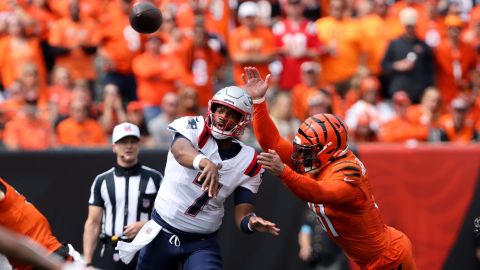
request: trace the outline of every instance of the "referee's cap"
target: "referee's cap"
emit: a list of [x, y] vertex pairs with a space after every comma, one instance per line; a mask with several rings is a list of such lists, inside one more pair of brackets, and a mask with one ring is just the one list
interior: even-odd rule
[[140, 132], [138, 126], [135, 125], [127, 122], [126, 122], [119, 124], [114, 127], [112, 135], [112, 142], [115, 143], [122, 139], [123, 138], [129, 136], [133, 136], [139, 139], [140, 139]]

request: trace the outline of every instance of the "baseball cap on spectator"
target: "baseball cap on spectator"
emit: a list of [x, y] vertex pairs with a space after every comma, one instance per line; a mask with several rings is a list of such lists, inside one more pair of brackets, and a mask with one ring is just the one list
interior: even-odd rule
[[456, 98], [455, 98], [451, 101], [451, 105], [452, 109], [460, 111], [465, 111], [468, 109], [468, 105], [467, 101], [464, 98], [458, 97]]
[[303, 63], [302, 63], [300, 67], [301, 71], [304, 72], [318, 72], [320, 68], [320, 65], [318, 63], [311, 61], [307, 61]]
[[257, 3], [250, 1], [245, 1], [247, 2], [243, 2], [239, 7], [238, 12], [238, 16], [241, 17], [248, 17], [250, 16], [255, 17], [259, 15], [259, 7]]
[[398, 91], [393, 95], [392, 99], [395, 104], [404, 105], [408, 105], [412, 102], [411, 101], [406, 92], [402, 91]]
[[143, 104], [141, 102], [137, 101], [132, 101], [128, 103], [127, 110], [128, 112], [132, 112], [139, 111], [143, 110]]
[[408, 26], [416, 25], [418, 17], [418, 13], [414, 8], [408, 7], [401, 10], [399, 15], [400, 21], [403, 25]]
[[463, 22], [459, 16], [455, 15], [447, 15], [444, 20], [445, 26], [450, 27], [457, 27], [462, 28], [464, 23]]
[[126, 137], [131, 136], [135, 137], [139, 139], [140, 139], [140, 133], [139, 129], [136, 125], [126, 122], [119, 124], [114, 127], [112, 135], [112, 143], [116, 143], [120, 140]]

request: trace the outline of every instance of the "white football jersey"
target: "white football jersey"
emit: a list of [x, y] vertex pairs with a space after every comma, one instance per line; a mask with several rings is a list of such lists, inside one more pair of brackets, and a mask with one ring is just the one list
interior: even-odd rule
[[155, 209], [162, 219], [175, 228], [186, 232], [208, 234], [217, 231], [221, 225], [224, 214], [224, 201], [239, 185], [257, 194], [262, 178], [263, 170], [257, 162], [257, 155], [255, 149], [236, 140], [242, 146], [241, 150], [235, 157], [222, 161], [219, 154], [217, 143], [210, 134], [202, 115], [195, 117], [182, 117], [171, 123], [168, 127], [173, 133], [179, 133], [191, 141], [195, 148], [216, 164], [223, 164], [219, 172], [220, 177], [219, 182], [221, 186], [217, 198], [208, 198], [208, 191], [201, 191], [201, 184], [195, 180], [200, 174], [199, 170], [182, 166], [175, 159], [170, 150], [168, 154], [164, 177], [155, 201]]

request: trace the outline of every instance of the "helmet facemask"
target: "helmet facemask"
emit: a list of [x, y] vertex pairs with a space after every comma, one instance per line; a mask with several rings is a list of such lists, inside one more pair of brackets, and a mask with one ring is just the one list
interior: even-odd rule
[[296, 172], [301, 173], [311, 173], [322, 168], [330, 162], [331, 153], [329, 152], [333, 151], [331, 142], [327, 143], [325, 146], [321, 144], [309, 145], [305, 145], [299, 144], [294, 142], [294, 151], [291, 157], [292, 163]]
[[[207, 125], [209, 128], [213, 137], [217, 139], [221, 140], [229, 138], [236, 138], [242, 135], [245, 129], [250, 123], [250, 115], [242, 112], [233, 106], [227, 103], [216, 101], [212, 101], [209, 110], [207, 114]], [[227, 118], [215, 113], [218, 105], [222, 105], [226, 107], [235, 111], [239, 116], [239, 120], [236, 124], [232, 124], [233, 120]], [[233, 126], [230, 128], [228, 127]]]

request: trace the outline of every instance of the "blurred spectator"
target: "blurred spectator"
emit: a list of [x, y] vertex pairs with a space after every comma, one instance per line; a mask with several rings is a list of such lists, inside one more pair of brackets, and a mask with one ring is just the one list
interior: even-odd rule
[[405, 33], [400, 37], [390, 42], [383, 60], [382, 65], [383, 72], [387, 75], [388, 81], [387, 98], [391, 98], [393, 94], [401, 90], [406, 92], [413, 103], [418, 104], [425, 88], [434, 85], [434, 64], [433, 54], [429, 46], [424, 42], [420, 40], [416, 34], [415, 30], [418, 18], [417, 12], [412, 8], [404, 8], [400, 14], [400, 21], [405, 27]]
[[46, 68], [45, 66], [39, 41], [36, 37], [28, 37], [26, 28], [23, 22], [16, 15], [12, 15], [7, 18], [8, 34], [0, 38], [0, 70], [1, 82], [4, 87], [8, 87], [13, 81], [20, 78], [23, 69], [26, 64], [33, 64], [37, 67], [41, 84], [45, 85], [47, 80]]
[[194, 86], [198, 93], [199, 103], [201, 108], [207, 108], [209, 99], [214, 95], [214, 81], [223, 64], [222, 47], [222, 41], [206, 31], [204, 17], [197, 17], [193, 30], [193, 40], [191, 48], [186, 52], [190, 56], [187, 68], [192, 76]]
[[455, 15], [448, 15], [445, 19], [445, 24], [447, 28], [447, 37], [439, 44], [435, 50], [436, 66], [436, 83], [446, 104], [449, 104], [452, 99], [459, 94], [463, 83], [470, 81], [472, 73], [475, 72], [477, 64], [476, 51], [472, 45], [461, 40], [460, 35], [463, 28], [463, 23], [459, 17]]
[[349, 132], [351, 136], [352, 141], [357, 143], [362, 142], [375, 142], [378, 140], [377, 135], [377, 131], [372, 128], [371, 122], [369, 116], [365, 114], [362, 114], [362, 115], [358, 117], [357, 123], [354, 129], [349, 129]]
[[38, 109], [35, 101], [31, 102], [26, 102], [23, 106], [17, 117], [11, 120], [6, 123], [3, 135], [3, 141], [6, 148], [10, 150], [45, 150], [54, 146], [55, 144], [55, 138], [50, 123], [38, 117]]
[[140, 52], [142, 44], [140, 34], [133, 29], [129, 23], [129, 16], [131, 9], [131, 0], [120, 0], [118, 1], [109, 1], [104, 9], [109, 11], [105, 13], [99, 24], [100, 40], [99, 55], [105, 74], [103, 81], [104, 85], [110, 83], [116, 85], [121, 91], [122, 100], [126, 103], [137, 98], [136, 87], [136, 81], [132, 71], [132, 62], [134, 57]]
[[238, 18], [241, 25], [233, 30], [230, 34], [229, 39], [229, 51], [233, 66], [233, 76], [235, 84], [240, 85], [244, 85], [240, 75], [242, 74], [245, 66], [253, 66], [257, 68], [263, 78], [269, 73], [268, 65], [271, 63], [275, 56], [275, 43], [273, 34], [269, 28], [259, 25], [258, 21], [259, 11], [258, 5], [254, 2], [246, 1], [239, 6], [238, 13]]
[[363, 30], [357, 20], [350, 17], [346, 14], [347, 8], [347, 3], [343, 0], [331, 0], [329, 8], [329, 15], [318, 20], [315, 23], [317, 34], [324, 47], [324, 53], [321, 59], [322, 69], [321, 78], [322, 82], [329, 84], [333, 84], [339, 95], [343, 98], [348, 90], [351, 88], [351, 81], [354, 76], [364, 71], [366, 67], [366, 51]]
[[470, 108], [468, 103], [465, 99], [461, 97], [457, 97], [451, 101], [450, 106], [450, 112], [442, 117], [439, 121], [440, 121], [440, 125], [445, 132], [449, 142], [464, 143], [468, 143], [473, 142], [476, 138], [474, 123], [472, 119], [468, 117], [469, 110]]
[[[303, 11], [305, 18], [311, 21], [315, 21], [320, 18], [321, 14], [324, 10], [321, 7], [321, 3], [319, 2], [329, 2], [329, 0], [319, 0], [321, 1], [313, 0], [302, 0], [302, 4], [304, 5], [304, 11]], [[326, 14], [325, 14], [323, 15], [328, 15]]]
[[309, 94], [307, 98], [308, 109], [307, 114], [309, 115], [313, 115], [321, 113], [329, 113], [329, 114], [333, 113], [332, 101], [332, 97], [331, 93], [328, 90], [321, 88], [316, 91]]
[[298, 242], [300, 247], [299, 254], [300, 259], [308, 263], [308, 270], [350, 270], [347, 258], [343, 252], [339, 247], [328, 235], [317, 218], [314, 212], [308, 209], [305, 212], [304, 220], [298, 235]]
[[88, 114], [88, 104], [80, 100], [73, 100], [70, 106], [70, 116], [59, 123], [56, 129], [58, 144], [62, 146], [69, 147], [104, 147], [108, 146], [105, 132], [103, 128], [96, 120], [89, 117]]
[[53, 1], [48, 1], [52, 10], [57, 16], [66, 17], [69, 15], [69, 8], [71, 3], [78, 3], [79, 8], [79, 16], [82, 20], [93, 19], [99, 19], [100, 15], [103, 10], [101, 5], [103, 5], [104, 1], [92, 0], [57, 0]]
[[94, 81], [96, 80], [96, 72], [94, 64], [94, 59], [100, 39], [97, 23], [92, 18], [80, 18], [80, 4], [78, 0], [68, 1], [68, 7], [69, 15], [55, 21], [52, 25], [50, 32], [49, 41], [52, 51], [55, 56], [55, 63], [64, 67], [70, 70], [73, 79], [79, 79], [88, 80], [91, 89], [93, 90]]
[[198, 100], [198, 92], [194, 89], [190, 87], [184, 87], [179, 90], [178, 96], [179, 102], [178, 115], [181, 116], [190, 116], [201, 115], [206, 112], [201, 112]]
[[103, 93], [104, 93], [103, 106], [99, 120], [99, 122], [102, 126], [107, 134], [111, 134], [114, 128], [117, 124], [122, 123], [127, 121], [127, 115], [123, 105], [119, 90], [116, 85], [110, 84], [105, 85]]
[[161, 113], [149, 122], [147, 127], [155, 142], [156, 146], [163, 149], [168, 149], [173, 141], [173, 137], [171, 133], [167, 128], [170, 123], [178, 117], [178, 97], [176, 93], [170, 92], [165, 94], [162, 102], [162, 113]]
[[73, 81], [69, 70], [65, 68], [60, 66], [56, 66], [53, 71], [52, 80], [52, 84], [48, 87], [47, 93], [52, 119], [57, 119], [61, 115], [67, 115], [69, 111], [69, 105], [71, 101], [72, 95], [73, 85]]
[[269, 113], [272, 119], [280, 133], [280, 135], [290, 141], [293, 141], [294, 137], [297, 132], [300, 122], [294, 116], [292, 110], [292, 103], [291, 98], [289, 94], [284, 92], [278, 92], [270, 104]]
[[[377, 77], [381, 75], [381, 62], [385, 54], [387, 48], [390, 41], [400, 36], [404, 30], [397, 17], [388, 16], [388, 7], [387, 0], [375, 0], [364, 2], [370, 5], [368, 14], [365, 17], [361, 18], [359, 22], [364, 33], [363, 42], [367, 49], [368, 60], [367, 65], [370, 75], [377, 76]], [[386, 83], [382, 80], [382, 85]]]
[[418, 17], [422, 19], [427, 17], [426, 15], [425, 2], [427, 1], [421, 0], [397, 0], [392, 4], [389, 9], [389, 15], [393, 17], [399, 17], [403, 16], [400, 13], [405, 9], [411, 9], [415, 10], [418, 15]]
[[18, 79], [23, 83], [26, 90], [26, 94], [31, 97], [34, 96], [38, 100], [39, 104], [44, 105], [48, 102], [48, 92], [45, 84], [41, 82], [40, 74], [39, 73], [38, 66], [32, 63], [27, 63], [21, 67], [21, 72]]
[[190, 0], [186, 1], [178, 1], [176, 9], [169, 9], [175, 15], [175, 19], [178, 23], [178, 27], [184, 32], [191, 34], [195, 24], [194, 17], [199, 15], [205, 18], [206, 31], [214, 34], [221, 38], [223, 43], [226, 43], [228, 38], [228, 34], [233, 24], [233, 20], [231, 12], [234, 10], [232, 1], [226, 0], [210, 0], [206, 1], [194, 0]]
[[300, 66], [301, 74], [301, 83], [295, 85], [291, 92], [293, 113], [296, 118], [301, 121], [308, 117], [307, 111], [308, 109], [308, 103], [307, 98], [310, 93], [317, 91], [317, 89], [321, 84], [319, 80], [321, 71], [322, 71], [321, 67], [318, 63], [309, 61], [310, 62], [305, 62]]
[[371, 76], [362, 79], [359, 86], [360, 95], [360, 99], [356, 102], [346, 111], [344, 120], [351, 132], [355, 131], [361, 119], [364, 126], [367, 122], [370, 129], [376, 133], [378, 130], [380, 125], [390, 120], [395, 116], [395, 112], [392, 110], [391, 105], [381, 100], [380, 93], [380, 81], [375, 77]]
[[378, 136], [379, 141], [386, 142], [411, 142], [426, 141], [429, 133], [428, 127], [416, 121], [412, 121], [407, 118], [407, 113], [411, 102], [405, 91], [397, 91], [393, 97], [393, 105], [396, 115], [392, 120], [380, 125]]
[[0, 109], [4, 115], [6, 120], [10, 120], [14, 118], [26, 102], [26, 89], [24, 84], [22, 81], [16, 80], [6, 90], [6, 99], [0, 103]]
[[426, 19], [420, 18], [418, 23], [416, 31], [420, 39], [425, 41], [427, 45], [433, 48], [437, 47], [445, 36], [445, 31], [446, 31], [444, 23], [444, 15], [440, 13], [441, 11], [439, 6], [443, 5], [439, 2], [435, 1], [425, 1], [424, 5], [426, 13]]
[[138, 101], [131, 101], [127, 107], [127, 122], [134, 124], [139, 127], [140, 133], [141, 139], [140, 137], [141, 142], [144, 147], [148, 147], [150, 148], [155, 146], [155, 143], [147, 127], [147, 123], [144, 116], [144, 107], [142, 103]]
[[293, 87], [301, 82], [301, 72], [300, 68], [301, 64], [307, 61], [317, 59], [321, 51], [321, 44], [316, 34], [313, 23], [307, 20], [303, 15], [304, 6], [301, 0], [287, 0], [283, 6], [286, 17], [273, 25], [273, 33], [275, 37], [275, 43], [280, 53], [280, 59], [282, 66], [282, 70], [279, 76], [279, 87], [283, 90], [291, 90]]
[[133, 71], [137, 80], [138, 84], [137, 92], [139, 101], [143, 102], [144, 108], [145, 118], [147, 122], [151, 120], [161, 112], [160, 104], [163, 98], [164, 94], [171, 91], [176, 92], [178, 88], [188, 82], [188, 77], [187, 72], [179, 59], [175, 54], [165, 53], [161, 52], [161, 46], [163, 42], [162, 38], [155, 35], [150, 35], [146, 43], [145, 52], [135, 57], [133, 61]]
[[438, 127], [438, 122], [443, 113], [443, 102], [438, 88], [434, 87], [428, 87], [424, 92], [420, 104], [410, 106], [408, 113], [408, 116], [411, 120], [420, 122], [422, 124], [433, 127]]

